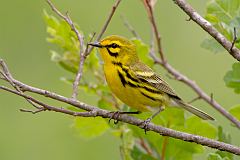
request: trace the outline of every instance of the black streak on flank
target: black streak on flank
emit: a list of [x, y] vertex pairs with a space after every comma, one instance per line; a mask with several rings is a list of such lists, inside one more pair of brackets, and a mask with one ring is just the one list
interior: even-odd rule
[[142, 92], [141, 93], [141, 94], [150, 99], [154, 101], [158, 101], [158, 99], [156, 99]]
[[[148, 91], [152, 93], [157, 93], [161, 94], [163, 92], [161, 91], [156, 89], [150, 88], [144, 85], [142, 86], [135, 84], [134, 84], [130, 82], [128, 82], [124, 79], [125, 83], [126, 82], [125, 84], [127, 84], [132, 87], [138, 87], [143, 88]], [[124, 68], [123, 67], [122, 63], [118, 62], [112, 61], [112, 64], [116, 65], [120, 67], [121, 67], [121, 68], [126, 74], [126, 76], [134, 82], [138, 82], [137, 83], [139, 82], [138, 79], [137, 79], [133, 77], [128, 73], [128, 69]], [[176, 97], [178, 96], [174, 97], [174, 95], [171, 96], [177, 99], [180, 99]], [[146, 80], [145, 81], [146, 83], [150, 83]], [[124, 78], [124, 76], [122, 74], [121, 76]], [[143, 79], [139, 79], [142, 81], [143, 81]]]
[[109, 48], [106, 48], [110, 56], [117, 57], [119, 55], [118, 52], [114, 52], [116, 53], [112, 52], [111, 52]]
[[126, 73], [126, 76], [130, 79], [135, 82], [139, 82], [138, 79], [135, 78], [130, 74], [128, 69], [124, 68], [121, 69]]
[[125, 87], [126, 83], [127, 84], [126, 80], [125, 80], [123, 75], [118, 71], [118, 75], [120, 79], [123, 86]]
[[134, 78], [129, 72], [129, 69], [128, 69], [121, 64], [123, 63], [117, 62], [113, 62], [115, 61], [111, 62], [115, 65], [120, 66], [118, 67], [122, 67], [120, 68], [125, 72], [127, 77], [133, 81], [135, 82], [139, 82], [138, 79]]
[[118, 62], [112, 61], [112, 64], [122, 67], [122, 63], [120, 62]]

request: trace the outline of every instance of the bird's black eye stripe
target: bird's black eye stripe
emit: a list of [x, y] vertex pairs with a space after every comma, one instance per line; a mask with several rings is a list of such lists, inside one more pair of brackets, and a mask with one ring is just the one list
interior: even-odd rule
[[111, 44], [106, 46], [108, 48], [120, 48], [120, 46], [118, 44], [114, 43]]

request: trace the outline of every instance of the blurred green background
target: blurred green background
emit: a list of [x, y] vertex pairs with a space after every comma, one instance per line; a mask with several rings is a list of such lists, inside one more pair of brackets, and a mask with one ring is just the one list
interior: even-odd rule
[[[77, 134], [71, 127], [72, 122], [72, 117], [52, 112], [46, 112], [34, 115], [26, 113], [19, 112], [19, 108], [31, 108], [31, 106], [22, 99], [18, 97], [2, 91], [0, 91], [0, 105], [1, 109], [0, 116], [0, 160], [11, 160], [22, 159], [26, 160], [55, 159], [62, 160], [69, 159], [73, 160], [86, 159], [95, 160], [103, 159], [105, 160], [120, 159], [119, 148], [119, 140], [110, 133], [105, 134], [99, 138], [87, 141], [80, 138]], [[70, 96], [72, 87], [59, 80], [61, 76], [72, 76], [51, 61], [49, 50], [52, 46], [46, 42], [46, 27], [43, 18], [43, 10], [45, 9], [52, 14], [48, 6], [44, 0], [40, 1], [24, 0], [26, 1], [2, 1], [0, 7], [0, 57], [5, 60], [14, 76], [21, 81], [28, 84], [53, 91], [66, 96]], [[173, 3], [172, 0], [159, 0], [155, 9], [156, 18], [162, 38], [162, 43], [166, 56], [171, 64], [180, 71], [196, 81], [208, 94], [213, 93], [215, 99], [227, 109], [239, 103], [239, 96], [235, 95], [232, 90], [225, 87], [223, 80], [224, 74], [230, 69], [234, 59], [226, 53], [220, 54], [214, 54], [200, 47], [201, 42], [207, 35], [201, 28], [191, 21], [185, 21], [189, 17]], [[62, 11], [68, 11], [74, 21], [78, 23], [82, 31], [86, 33], [99, 32], [109, 12], [114, 1], [112, 0], [103, 0], [99, 1], [93, 0], [70, 0], [66, 1], [54, 0], [54, 4]], [[113, 18], [105, 35], [117, 34], [131, 38], [131, 35], [124, 26], [122, 21], [119, 15], [124, 15], [140, 35], [145, 42], [149, 44], [150, 36], [150, 29], [148, 20], [143, 6], [140, 0], [123, 0]], [[239, 144], [240, 140], [237, 138], [238, 130], [231, 126], [229, 122], [207, 104], [201, 101], [196, 101], [195, 105], [212, 115], [218, 120], [212, 123], [217, 126], [222, 125], [226, 131], [231, 132], [234, 144]], [[165, 78], [185, 100], [190, 100], [197, 96], [188, 87], [176, 81]], [[207, 0], [195, 1], [197, 0], [188, 0], [200, 14], [204, 16], [204, 10]], [[159, 71], [164, 77], [166, 73], [163, 69], [159, 68], [158, 73]], [[51, 104], [58, 104], [51, 101]]]

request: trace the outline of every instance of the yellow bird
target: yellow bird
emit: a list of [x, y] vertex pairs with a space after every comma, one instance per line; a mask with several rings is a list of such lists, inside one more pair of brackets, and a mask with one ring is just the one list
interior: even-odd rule
[[104, 71], [106, 80], [111, 90], [119, 99], [130, 107], [142, 112], [148, 111], [152, 111], [154, 114], [149, 118], [145, 121], [148, 123], [160, 112], [167, 106], [178, 106], [185, 109], [190, 112], [205, 120], [213, 120], [215, 119], [202, 111], [183, 101], [167, 83], [149, 67], [140, 60], [137, 54], [135, 44], [131, 41], [125, 38], [115, 35], [107, 37], [99, 42], [93, 43], [88, 44], [99, 48], [101, 56], [103, 60]]

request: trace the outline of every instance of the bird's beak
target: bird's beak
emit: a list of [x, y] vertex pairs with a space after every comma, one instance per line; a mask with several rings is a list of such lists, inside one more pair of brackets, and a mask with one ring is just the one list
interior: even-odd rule
[[87, 44], [95, 47], [102, 48], [103, 46], [99, 43], [101, 42], [92, 42], [94, 43], [89, 43]]

